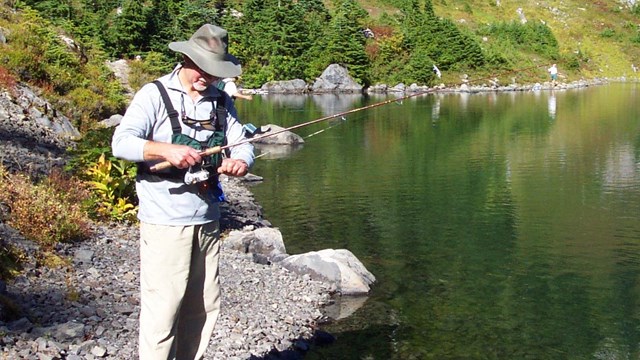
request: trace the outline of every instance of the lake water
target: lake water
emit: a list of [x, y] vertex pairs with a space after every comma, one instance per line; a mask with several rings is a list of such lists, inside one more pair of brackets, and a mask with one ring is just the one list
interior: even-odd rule
[[[640, 88], [634, 84], [613, 84], [565, 91], [427, 94], [363, 111], [297, 130], [306, 141], [303, 147], [264, 149], [252, 172], [265, 178], [251, 189], [269, 221], [281, 230], [290, 255], [328, 248], [350, 249], [378, 279], [365, 303], [348, 318], [322, 326], [338, 339], [333, 345], [313, 349], [305, 359], [624, 359], [640, 357]], [[243, 121], [261, 125], [272, 123], [285, 127], [389, 99], [355, 95], [278, 96], [255, 96], [253, 101], [236, 102]]]

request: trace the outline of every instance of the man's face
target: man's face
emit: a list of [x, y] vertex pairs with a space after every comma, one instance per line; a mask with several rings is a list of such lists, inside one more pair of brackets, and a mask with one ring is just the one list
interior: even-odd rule
[[185, 56], [185, 62], [184, 67], [188, 72], [187, 77], [193, 89], [197, 91], [205, 91], [211, 84], [219, 79], [219, 78], [209, 74], [204, 71], [197, 66], [192, 60]]

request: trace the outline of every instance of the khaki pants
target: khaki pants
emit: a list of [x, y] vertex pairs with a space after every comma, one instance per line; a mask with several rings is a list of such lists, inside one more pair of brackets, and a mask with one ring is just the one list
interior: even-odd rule
[[157, 360], [174, 359], [181, 360], [202, 359], [212, 334], [219, 313], [220, 301], [220, 291], [218, 274], [219, 254], [219, 222], [214, 222], [193, 226], [166, 226], [141, 223], [140, 264], [141, 302], [139, 338], [139, 354], [141, 360]]

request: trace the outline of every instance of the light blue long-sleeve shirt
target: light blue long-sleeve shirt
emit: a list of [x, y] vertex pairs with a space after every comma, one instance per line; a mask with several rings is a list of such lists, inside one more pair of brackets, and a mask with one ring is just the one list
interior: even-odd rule
[[[186, 185], [182, 180], [162, 178], [154, 174], [142, 173], [137, 178], [136, 189], [139, 200], [139, 208], [138, 217], [141, 221], [154, 224], [173, 225], [197, 225], [220, 219], [219, 204], [206, 200], [198, 191], [198, 185]], [[135, 162], [144, 162], [144, 144], [149, 140], [171, 143], [172, 131], [171, 122], [168, 116], [158, 88], [153, 84], [146, 84], [135, 95], [119, 125], [115, 130], [112, 141], [113, 156]], [[174, 109], [179, 113], [181, 119], [185, 116], [195, 119], [208, 119], [215, 110], [217, 96], [226, 96], [227, 115], [226, 138], [229, 145], [245, 140], [243, 127], [237, 118], [237, 113], [232, 100], [214, 86], [210, 86], [207, 93], [194, 102], [183, 89], [178, 78], [179, 65], [173, 72], [159, 79], [166, 89]], [[229, 147], [231, 158], [244, 160], [250, 167], [254, 162], [253, 146], [249, 143]], [[181, 123], [182, 133], [200, 141], [207, 140], [214, 132], [206, 130], [196, 130]], [[145, 162], [149, 167], [158, 162]]]

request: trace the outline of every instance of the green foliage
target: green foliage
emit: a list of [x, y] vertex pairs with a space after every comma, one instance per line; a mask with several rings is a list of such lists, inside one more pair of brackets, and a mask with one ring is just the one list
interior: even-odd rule
[[501, 44], [501, 49], [507, 49], [511, 48], [519, 52], [534, 53], [548, 59], [557, 59], [559, 56], [559, 50], [558, 43], [550, 28], [544, 24], [536, 22], [528, 22], [525, 24], [515, 22], [505, 22], [492, 24], [478, 30], [479, 35], [483, 35], [494, 38], [493, 41]]
[[310, 29], [319, 29], [318, 21], [311, 21], [307, 24], [306, 19], [316, 19], [321, 16], [321, 3], [310, 1], [297, 2], [290, 0], [273, 1], [251, 0], [243, 3], [242, 10], [243, 16], [237, 17], [228, 13], [222, 19], [224, 25], [230, 33], [230, 52], [234, 53], [242, 61], [244, 73], [243, 78], [245, 86], [259, 86], [266, 82], [274, 80], [302, 78], [306, 77], [305, 73], [306, 61], [310, 59], [309, 51], [313, 46], [311, 40], [316, 39], [318, 34], [312, 34]]
[[465, 3], [464, 6], [464, 12], [468, 13], [469, 14], [473, 14], [473, 11], [470, 4], [469, 3]]
[[4, 50], [3, 57], [7, 66], [20, 76], [24, 80], [42, 84], [49, 84], [55, 90], [63, 94], [69, 91], [77, 79], [76, 71], [80, 65], [79, 58], [69, 51], [61, 39], [53, 30], [49, 22], [41, 18], [37, 12], [27, 9], [23, 14], [21, 23], [12, 25], [7, 41], [12, 45]]
[[64, 2], [52, 0], [26, 0], [18, 2], [23, 4], [29, 6], [43, 14], [49, 14], [50, 18], [57, 18], [64, 19], [71, 18], [75, 11], [74, 10], [71, 5], [71, 2]]
[[[103, 127], [99, 127], [88, 130], [81, 139], [78, 140], [75, 148], [69, 149], [68, 154], [72, 157], [67, 163], [65, 170], [84, 180], [88, 180], [88, 177], [85, 177], [85, 170], [92, 166], [103, 153], [110, 153], [111, 149], [110, 143], [115, 129]], [[116, 159], [111, 157], [108, 159]]]
[[10, 279], [14, 277], [20, 273], [21, 267], [21, 263], [24, 262], [26, 255], [19, 249], [11, 245], [0, 242], [0, 279]]
[[130, 71], [128, 76], [129, 84], [134, 91], [138, 91], [142, 86], [158, 78], [171, 70], [174, 65], [174, 63], [168, 60], [164, 54], [157, 52], [149, 52], [140, 60], [129, 62], [129, 67]]
[[582, 51], [578, 51], [578, 52], [567, 55], [561, 58], [565, 68], [570, 71], [577, 71], [581, 68], [582, 64], [586, 64], [588, 61], [588, 57]]
[[0, 167], [0, 201], [9, 208], [7, 223], [27, 238], [36, 242], [44, 249], [52, 249], [58, 242], [68, 242], [86, 239], [91, 235], [90, 222], [82, 205], [89, 195], [78, 180], [61, 177], [51, 177], [46, 181], [34, 184], [28, 176], [19, 174], [9, 174], [5, 169]]
[[324, 35], [326, 31], [326, 25], [331, 18], [328, 12], [319, 0], [307, 0], [300, 3], [305, 13], [305, 21], [307, 28], [307, 44], [310, 44], [301, 56], [301, 62], [306, 65], [304, 68], [304, 80], [313, 80], [321, 74], [327, 66], [329, 61], [326, 57], [325, 51], [328, 40]]
[[148, 45], [145, 50], [164, 54], [168, 58], [172, 58], [174, 54], [167, 46], [170, 42], [186, 40], [201, 26], [206, 23], [219, 24], [220, 22], [215, 2], [203, 0], [155, 0], [152, 5], [147, 19], [148, 23], [146, 33], [142, 35], [143, 42]]
[[132, 57], [145, 49], [145, 45], [148, 43], [146, 35], [147, 25], [151, 9], [138, 0], [125, 0], [123, 5], [121, 14], [116, 16], [113, 25], [112, 30], [108, 32], [109, 37], [107, 37], [108, 43], [113, 49], [113, 54], [118, 57]]
[[104, 116], [108, 116], [123, 109], [125, 104], [122, 88], [113, 75], [104, 64], [104, 57], [98, 49], [91, 48], [85, 49], [76, 43], [75, 47], [66, 44], [56, 32], [54, 26], [47, 20], [42, 19], [38, 13], [26, 8], [17, 21], [0, 25], [8, 28], [7, 46], [3, 48], [2, 57], [8, 70], [17, 75], [20, 80], [43, 87], [48, 93], [49, 98], [55, 107], [69, 116], [81, 130], [92, 120]]
[[326, 35], [328, 42], [326, 49], [329, 63], [327, 65], [335, 63], [344, 66], [348, 70], [350, 75], [358, 82], [365, 85], [369, 84], [370, 80], [368, 72], [369, 66], [369, 59], [365, 51], [365, 44], [366, 40], [362, 33], [367, 15], [367, 13], [355, 0], [343, 0], [336, 10], [329, 24], [329, 29]]
[[[486, 63], [482, 50], [476, 40], [470, 35], [460, 30], [454, 23], [449, 20], [436, 17], [433, 11], [430, 1], [426, 1], [424, 6], [416, 2], [404, 9], [401, 20], [401, 27], [405, 40], [405, 46], [413, 56], [412, 69], [416, 69], [419, 64], [419, 56], [436, 64], [441, 70], [475, 68], [481, 67]], [[432, 63], [427, 65], [431, 67]]]
[[516, 59], [519, 54], [515, 53], [511, 56], [507, 55], [513, 51], [508, 51], [511, 49], [505, 49], [505, 51], [500, 51], [493, 47], [488, 47], [484, 52], [487, 65], [494, 69], [506, 69], [512, 67], [512, 63], [509, 59]]
[[135, 164], [119, 159], [111, 160], [106, 159], [105, 154], [102, 154], [95, 164], [85, 171], [90, 180], [88, 182], [96, 196], [95, 209], [98, 216], [102, 218], [119, 221], [134, 221], [137, 211], [137, 206], [128, 201], [128, 195], [131, 191], [132, 187], [135, 182], [136, 172], [136, 168]]
[[113, 128], [96, 128], [88, 131], [78, 143], [75, 149], [70, 150], [71, 159], [68, 163], [66, 170], [72, 173], [89, 185], [93, 195], [90, 199], [91, 204], [89, 208], [91, 215], [97, 218], [121, 221], [134, 221], [137, 208], [137, 201], [135, 191], [135, 180], [137, 171], [136, 164], [116, 158], [111, 154], [110, 144], [113, 133]]
[[431, 84], [436, 79], [433, 70], [433, 64], [435, 63], [430, 57], [427, 49], [422, 48], [412, 53], [403, 77], [406, 79], [407, 84], [413, 83], [424, 84]]
[[615, 30], [614, 30], [610, 28], [605, 28], [600, 32], [600, 36], [606, 38], [611, 38], [615, 36]]
[[403, 55], [405, 52], [403, 46], [404, 40], [402, 34], [393, 34], [379, 38], [375, 43], [369, 44], [367, 53], [373, 62], [371, 74], [371, 78], [380, 83], [398, 83], [404, 81], [402, 77], [407, 61], [407, 57]]

